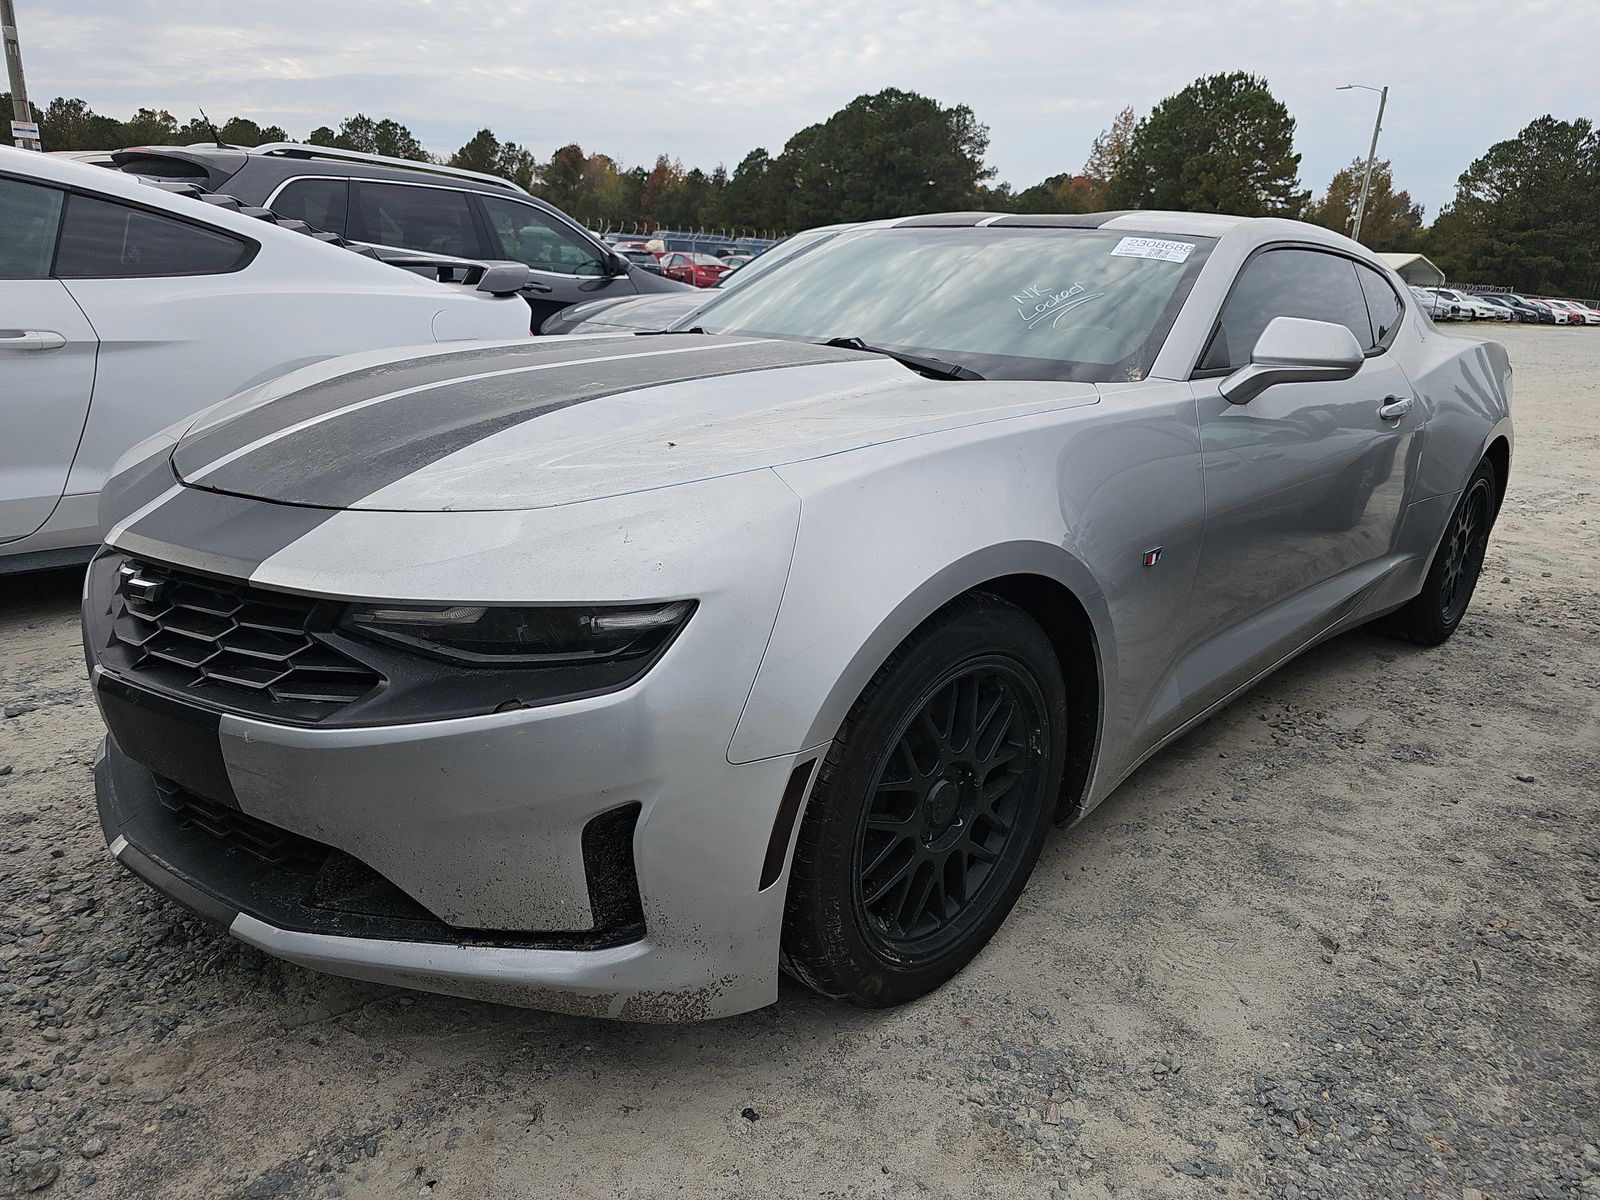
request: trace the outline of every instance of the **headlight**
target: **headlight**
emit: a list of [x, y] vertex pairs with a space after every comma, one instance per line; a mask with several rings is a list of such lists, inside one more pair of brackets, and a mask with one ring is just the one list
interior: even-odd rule
[[557, 606], [501, 607], [482, 605], [417, 606], [384, 604], [353, 605], [341, 620], [341, 629], [350, 635], [399, 644], [458, 663], [496, 667], [574, 667], [625, 662], [654, 657], [676, 636], [694, 612], [695, 601], [683, 600], [650, 605], [628, 606]]

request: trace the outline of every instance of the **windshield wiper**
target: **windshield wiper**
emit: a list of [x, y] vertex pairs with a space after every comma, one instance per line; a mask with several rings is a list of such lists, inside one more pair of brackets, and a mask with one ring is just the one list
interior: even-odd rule
[[664, 329], [635, 331], [637, 336], [648, 336], [682, 334], [705, 335], [707, 330], [697, 325], [682, 329], [670, 328]]
[[954, 380], [983, 380], [984, 376], [970, 368], [932, 357], [907, 353], [868, 344], [858, 337], [836, 337], [820, 343], [827, 346], [851, 349], [890, 357], [905, 366], [929, 377]]

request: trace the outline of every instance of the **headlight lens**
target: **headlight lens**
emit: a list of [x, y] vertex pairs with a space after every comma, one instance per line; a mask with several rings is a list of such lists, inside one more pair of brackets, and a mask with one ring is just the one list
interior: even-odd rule
[[340, 625], [348, 634], [395, 643], [462, 663], [504, 667], [512, 665], [566, 667], [633, 660], [655, 655], [682, 629], [694, 611], [695, 601], [682, 600], [652, 605], [622, 606], [499, 607], [483, 605], [449, 605], [421, 606], [382, 604], [354, 605], [347, 610]]

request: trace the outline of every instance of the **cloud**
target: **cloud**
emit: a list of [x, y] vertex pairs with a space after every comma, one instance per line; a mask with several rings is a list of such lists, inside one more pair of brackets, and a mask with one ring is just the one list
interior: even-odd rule
[[1202, 74], [1243, 68], [1264, 75], [1297, 118], [1303, 182], [1319, 192], [1335, 171], [1366, 151], [1376, 97], [1333, 89], [1344, 82], [1387, 84], [1392, 88], [1379, 155], [1394, 159], [1396, 181], [1434, 212], [1452, 196], [1455, 177], [1483, 150], [1547, 111], [1569, 118], [1589, 108], [1592, 48], [1600, 42], [1600, 7], [1582, 0], [1409, 0], [1214, 0], [1206, 4], [1145, 0], [1110, 5], [1054, 0], [905, 0], [895, 5], [716, 0], [663, 0], [646, 6], [605, 0], [571, 6], [525, 0], [280, 0], [266, 6], [211, 0], [17, 0], [24, 56], [33, 97], [77, 96], [116, 116], [153, 104], [185, 119], [201, 106], [215, 117], [238, 115], [283, 125], [296, 137], [358, 111], [400, 119], [431, 149], [448, 153], [484, 126], [543, 155], [572, 140], [628, 163], [649, 163], [661, 151], [698, 165], [734, 164], [758, 144], [776, 153], [788, 137], [863, 93], [894, 85], [970, 106], [991, 131], [990, 163], [1018, 188], [1083, 164], [1093, 138], [1125, 104], [1141, 112]]

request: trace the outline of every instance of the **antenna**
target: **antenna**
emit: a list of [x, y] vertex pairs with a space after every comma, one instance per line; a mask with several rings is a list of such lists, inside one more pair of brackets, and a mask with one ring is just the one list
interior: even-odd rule
[[203, 108], [197, 106], [201, 119], [210, 131], [217, 148], [225, 148], [225, 144], [220, 137], [220, 133], [215, 125], [204, 112]]

